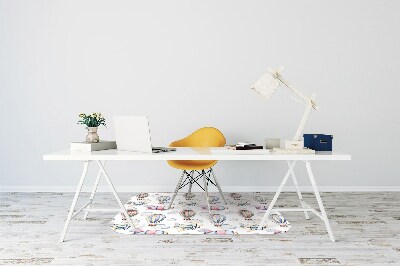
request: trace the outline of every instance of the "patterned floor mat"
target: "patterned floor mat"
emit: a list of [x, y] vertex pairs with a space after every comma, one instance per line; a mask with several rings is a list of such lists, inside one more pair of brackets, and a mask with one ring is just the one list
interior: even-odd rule
[[273, 211], [262, 230], [258, 230], [257, 228], [269, 204], [269, 199], [262, 193], [224, 193], [224, 196], [228, 203], [226, 206], [219, 193], [210, 193], [211, 217], [209, 214], [204, 193], [178, 193], [170, 211], [166, 209], [172, 197], [172, 193], [139, 193], [129, 199], [125, 206], [136, 228], [132, 228], [128, 225], [124, 214], [118, 212], [111, 224], [111, 228], [119, 233], [128, 234], [216, 234], [220, 235], [237, 234], [277, 234], [287, 232], [291, 227], [290, 223], [277, 211]]

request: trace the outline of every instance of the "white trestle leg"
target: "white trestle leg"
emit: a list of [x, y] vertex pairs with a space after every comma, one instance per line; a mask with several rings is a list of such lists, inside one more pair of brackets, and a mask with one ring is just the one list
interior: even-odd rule
[[84, 161], [84, 165], [81, 177], [76, 190], [66, 221], [60, 238], [60, 242], [63, 242], [69, 226], [71, 220], [74, 213], [75, 207], [81, 190], [87, 173], [89, 162], [90, 161]]
[[[295, 175], [294, 171], [292, 168], [291, 175], [293, 180], [294, 186], [295, 184], [296, 191], [302, 207], [304, 208], [308, 208], [304, 204], [302, 195], [298, 185], [297, 179]], [[304, 213], [307, 220], [309, 219], [309, 216], [307, 211], [305, 209]], [[289, 168], [290, 168], [291, 161], [287, 161]]]
[[301, 192], [298, 185], [297, 180], [294, 173], [294, 167], [297, 161], [288, 162], [289, 170], [288, 170], [276, 192], [270, 204], [267, 209], [261, 222], [258, 227], [258, 230], [262, 230], [280, 194], [289, 177], [292, 176], [296, 189], [299, 198], [302, 206], [301, 208], [274, 208], [274, 210], [281, 211], [293, 211], [295, 212], [302, 211], [305, 213], [306, 219], [309, 219], [308, 212], [312, 212], [324, 221], [329, 237], [332, 242], [336, 242], [335, 241], [327, 215], [320, 196], [311, 167], [310, 161], [305, 161], [307, 172], [320, 210], [320, 212], [313, 208], [303, 200]]
[[258, 227], [258, 230], [262, 230], [262, 228], [268, 218], [270, 213], [276, 202], [279, 196], [291, 173], [297, 161], [294, 161], [291, 165], [290, 163], [289, 169], [283, 179], [274, 196], [266, 211], [262, 220]]
[[[94, 199], [95, 194], [97, 190], [98, 186], [101, 176], [101, 172], [100, 169], [96, 178], [95, 183], [90, 196], [89, 202], [86, 209], [85, 210], [83, 218], [84, 219], [86, 220], [88, 216], [89, 210], [90, 209]], [[105, 160], [103, 163], [103, 166], [105, 166]]]
[[102, 174], [106, 180], [113, 193], [115, 198], [119, 205], [121, 210], [124, 214], [126, 218], [126, 219], [133, 229], [135, 227], [123, 204], [122, 203], [113, 185], [103, 165], [100, 161], [96, 161], [100, 168], [100, 170]]
[[306, 166], [309, 178], [311, 182], [314, 192], [316, 198], [319, 206], [322, 217], [329, 235], [331, 241], [334, 242], [335, 242], [335, 240], [327, 215], [320, 196], [315, 180], [311, 167], [310, 161], [306, 161]]

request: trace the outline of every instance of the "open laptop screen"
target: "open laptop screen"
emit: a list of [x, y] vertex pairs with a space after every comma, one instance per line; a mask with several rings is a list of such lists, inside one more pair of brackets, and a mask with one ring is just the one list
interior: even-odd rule
[[140, 152], [152, 153], [152, 149], [150, 132], [149, 123], [148, 117], [144, 116], [115, 116], [114, 119], [115, 134], [116, 138], [117, 149], [122, 150]]

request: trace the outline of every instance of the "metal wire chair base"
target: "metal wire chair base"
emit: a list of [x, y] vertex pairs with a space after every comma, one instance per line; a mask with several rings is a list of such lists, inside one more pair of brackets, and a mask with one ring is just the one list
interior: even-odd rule
[[[177, 185], [173, 196], [168, 208], [172, 208], [171, 207], [176, 196], [178, 191], [189, 184], [189, 193], [191, 193], [192, 184], [196, 184], [205, 192], [208, 208], [211, 215], [211, 212], [208, 194], [208, 187], [209, 183], [210, 183], [217, 187], [220, 194], [226, 205], [227, 204], [218, 181], [214, 172], [212, 168], [207, 169], [199, 171], [197, 170], [188, 171], [184, 170], [180, 179]], [[198, 181], [202, 178], [203, 180], [203, 185], [200, 185]]]
[[206, 178], [207, 187], [209, 183], [210, 183], [217, 187], [217, 184], [215, 183], [211, 180], [212, 168], [209, 169], [200, 171], [194, 170], [193, 170], [189, 172], [185, 170], [184, 169], [183, 173], [186, 177], [182, 183], [179, 186], [178, 190], [179, 190], [188, 185], [190, 185], [197, 184], [204, 192], [205, 190], [205, 188], [200, 184], [199, 184], [198, 180], [203, 177]]

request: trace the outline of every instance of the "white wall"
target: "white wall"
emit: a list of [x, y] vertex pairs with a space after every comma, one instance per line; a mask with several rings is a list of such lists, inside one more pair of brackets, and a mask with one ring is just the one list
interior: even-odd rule
[[[42, 162], [43, 153], [68, 148], [69, 142], [85, 139], [85, 127], [76, 124], [80, 112], [102, 112], [110, 122], [109, 129], [100, 128], [100, 136], [105, 139], [113, 139], [112, 116], [124, 114], [147, 114], [151, 119], [152, 137], [155, 145], [166, 145], [202, 126], [215, 126], [225, 134], [229, 144], [245, 139], [262, 143], [266, 136], [292, 137], [304, 108], [292, 100], [281, 90], [267, 103], [248, 89], [270, 66], [285, 65], [285, 78], [308, 95], [316, 91], [320, 111], [313, 113], [305, 131], [334, 134], [334, 149], [353, 154], [352, 162], [315, 162], [315, 171], [319, 184], [326, 186], [400, 186], [399, 169], [400, 128], [399, 121], [400, 22], [398, 1], [318, 1], [213, 1], [209, 0], [193, 1], [0, 1], [0, 141], [0, 183], [3, 187], [24, 186], [74, 186], [82, 167], [78, 162]], [[254, 185], [259, 186], [277, 185], [285, 169], [286, 164], [251, 162], [220, 162], [215, 168], [224, 186]], [[162, 162], [115, 162], [108, 165], [117, 185], [174, 186], [180, 174]]]

